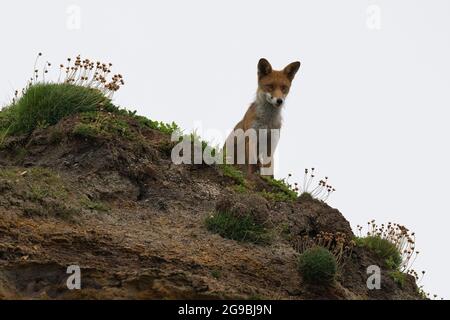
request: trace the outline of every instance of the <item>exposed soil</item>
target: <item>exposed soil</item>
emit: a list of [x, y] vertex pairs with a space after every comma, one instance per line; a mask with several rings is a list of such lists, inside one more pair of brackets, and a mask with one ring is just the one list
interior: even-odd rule
[[[321, 231], [344, 233], [350, 240], [353, 236], [350, 225], [339, 211], [318, 200], [304, 198], [294, 201], [272, 201], [264, 198], [259, 191], [271, 188], [264, 179], [254, 176], [247, 178], [251, 188], [244, 193], [236, 191], [234, 180], [224, 174], [220, 167], [201, 165], [173, 165], [170, 159], [170, 137], [158, 131], [144, 128], [132, 118], [123, 117], [133, 135], [100, 135], [93, 137], [76, 134], [74, 129], [80, 121], [78, 115], [63, 120], [55, 126], [37, 130], [28, 136], [9, 138], [0, 153], [0, 299], [220, 299], [233, 298], [258, 299], [420, 299], [413, 277], [407, 276], [403, 287], [395, 283], [381, 261], [362, 248], [356, 248], [341, 268], [335, 285], [326, 289], [304, 285], [297, 268], [298, 253], [294, 244], [304, 235], [314, 236]], [[204, 220], [217, 209], [238, 212], [247, 212], [270, 229], [274, 237], [270, 244], [262, 245], [229, 240], [211, 232], [205, 226]], [[366, 268], [373, 264], [382, 266], [382, 290], [368, 290]], [[82, 290], [67, 290], [67, 268], [71, 265], [80, 265], [82, 277]]]

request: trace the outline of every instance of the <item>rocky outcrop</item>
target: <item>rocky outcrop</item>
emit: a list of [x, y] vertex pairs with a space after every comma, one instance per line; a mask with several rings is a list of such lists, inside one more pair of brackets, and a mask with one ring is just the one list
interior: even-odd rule
[[[79, 136], [74, 129], [79, 122], [78, 115], [63, 120], [55, 126], [37, 130], [32, 135], [8, 139], [0, 152], [0, 298], [39, 299], [180, 299], [225, 298], [311, 299], [419, 299], [414, 279], [408, 277], [402, 288], [384, 271], [382, 289], [373, 291], [366, 289], [366, 267], [373, 264], [384, 265], [376, 257], [361, 248], [355, 248], [341, 268], [335, 286], [325, 289], [305, 285], [297, 269], [298, 252], [294, 244], [305, 236], [313, 237], [321, 232], [342, 233], [350, 240], [353, 236], [349, 223], [339, 211], [318, 200], [303, 198], [291, 201], [275, 201], [266, 199], [260, 192], [267, 182], [256, 176], [248, 178], [248, 187], [243, 191], [216, 166], [175, 166], [168, 157], [169, 137], [158, 131], [142, 127], [132, 118], [124, 118], [134, 136]], [[205, 226], [204, 219], [217, 210], [230, 212], [236, 215], [249, 214], [272, 231], [273, 239], [270, 244], [262, 245], [229, 240], [211, 232]], [[70, 291], [67, 287], [67, 266], [80, 265], [82, 289]]]

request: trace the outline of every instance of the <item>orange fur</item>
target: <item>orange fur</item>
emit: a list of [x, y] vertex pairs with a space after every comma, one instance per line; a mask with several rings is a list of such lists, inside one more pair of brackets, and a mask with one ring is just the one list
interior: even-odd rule
[[[261, 129], [281, 129], [281, 109], [288, 94], [293, 80], [300, 66], [300, 62], [296, 62], [292, 63], [280, 71], [273, 70], [269, 62], [265, 59], [260, 59], [258, 66], [258, 82], [257, 97], [245, 114], [243, 119], [235, 126], [234, 131], [241, 129], [245, 132], [250, 129], [254, 129], [257, 131]], [[249, 139], [245, 139], [245, 165], [249, 174], [255, 173], [261, 165], [260, 163], [252, 165], [250, 159], [260, 156], [251, 153], [254, 149], [249, 146]], [[236, 150], [237, 152], [236, 139], [232, 133], [225, 144], [232, 143], [235, 151], [234, 159], [234, 163], [237, 163]], [[276, 146], [270, 146], [269, 156], [272, 157]], [[263, 166], [267, 167], [272, 167], [273, 163], [273, 158], [270, 163]], [[259, 151], [259, 140], [255, 149]], [[270, 138], [268, 144], [270, 145]]]

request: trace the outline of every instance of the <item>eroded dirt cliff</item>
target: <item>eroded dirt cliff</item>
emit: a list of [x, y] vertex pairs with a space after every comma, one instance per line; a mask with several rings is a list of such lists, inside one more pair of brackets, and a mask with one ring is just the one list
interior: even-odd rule
[[[341, 213], [323, 202], [306, 197], [285, 201], [264, 197], [262, 192], [278, 192], [265, 180], [258, 176], [247, 177], [246, 188], [238, 188], [236, 180], [225, 174], [220, 166], [195, 165], [174, 165], [170, 159], [171, 137], [158, 131], [147, 128], [131, 117], [107, 114], [103, 115], [126, 125], [127, 134], [105, 130], [91, 133], [79, 129], [82, 119], [77, 115], [66, 118], [54, 126], [36, 130], [30, 135], [7, 138], [0, 153], [0, 299], [41, 299], [204, 299], [233, 298], [258, 299], [419, 299], [414, 279], [408, 276], [401, 287], [383, 270], [382, 290], [368, 290], [366, 268], [373, 264], [383, 266], [384, 262], [366, 250], [356, 247], [340, 268], [335, 285], [326, 289], [305, 285], [297, 269], [298, 250], [296, 246], [303, 236], [314, 236], [321, 232], [342, 233], [350, 240], [353, 234], [349, 224]], [[254, 244], [226, 239], [205, 228], [205, 219], [217, 210], [242, 211], [251, 215], [270, 229], [272, 239], [269, 244]], [[82, 290], [67, 290], [67, 267], [71, 265], [80, 265], [82, 278]]]

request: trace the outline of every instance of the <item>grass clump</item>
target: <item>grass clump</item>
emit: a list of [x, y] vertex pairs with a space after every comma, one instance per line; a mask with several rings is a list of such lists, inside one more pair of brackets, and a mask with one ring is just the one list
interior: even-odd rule
[[234, 166], [226, 164], [224, 164], [220, 167], [222, 168], [223, 175], [233, 180], [236, 184], [241, 186], [246, 187], [246, 181], [243, 172]]
[[240, 185], [234, 185], [232, 189], [237, 193], [243, 194], [247, 192], [248, 190], [244, 185], [238, 184]]
[[320, 285], [327, 286], [331, 285], [334, 281], [336, 275], [337, 269], [337, 265], [336, 260], [333, 254], [328, 250], [322, 247], [318, 246], [307, 250], [302, 254], [300, 255], [298, 263], [298, 268], [305, 282], [315, 285]]
[[39, 53], [36, 58], [32, 76], [24, 89], [20, 91], [16, 90], [12, 103], [0, 111], [0, 143], [9, 135], [31, 133], [34, 129], [54, 125], [64, 117], [79, 113], [103, 110], [110, 112], [118, 112], [119, 108], [113, 105], [111, 101], [113, 94], [125, 84], [122, 75], [118, 74], [112, 75], [111, 71], [112, 63], [95, 62], [78, 56], [74, 59], [68, 58], [66, 64], [61, 64], [59, 70], [59, 76], [57, 81], [51, 81], [49, 77], [52, 66], [47, 60], [40, 71], [38, 65], [43, 53]]
[[406, 280], [406, 274], [398, 270], [394, 270], [394, 271], [389, 272], [389, 276], [393, 279], [396, 284], [400, 286], [400, 288], [403, 288]]
[[146, 117], [133, 114], [134, 119], [143, 127], [159, 131], [165, 134], [170, 135], [177, 131], [180, 131], [180, 127], [174, 122], [170, 123], [166, 123], [158, 121], [154, 121], [147, 118]]
[[[24, 89], [16, 91], [11, 104], [0, 110], [0, 147], [4, 146], [7, 138], [12, 135], [29, 134], [38, 128], [46, 128], [56, 124], [65, 117], [78, 114], [103, 112], [115, 115], [123, 119], [127, 117], [136, 120], [140, 127], [153, 129], [169, 135], [180, 130], [176, 123], [166, 123], [150, 120], [145, 117], [136, 115], [136, 111], [131, 111], [115, 106], [112, 102], [112, 97], [125, 83], [121, 74], [112, 74], [112, 64], [88, 59], [82, 59], [80, 55], [75, 58], [68, 58], [66, 62], [59, 65], [57, 80], [52, 80], [52, 62], [41, 63], [43, 56], [40, 52], [36, 58], [32, 75]], [[82, 137], [91, 138], [102, 136], [106, 133], [110, 134], [117, 133], [128, 138], [133, 138], [125, 123], [117, 121], [105, 131], [98, 123], [81, 123], [74, 129], [74, 133]]]
[[267, 229], [260, 224], [256, 223], [250, 215], [246, 215], [238, 217], [228, 212], [216, 212], [216, 213], [208, 217], [205, 222], [207, 229], [222, 236], [222, 237], [242, 242], [251, 242], [257, 244], [268, 244], [270, 241], [270, 235]]
[[[382, 251], [386, 253], [383, 257], [387, 259], [386, 263], [394, 269], [398, 269], [413, 276], [419, 281], [419, 275], [412, 267], [419, 253], [416, 249], [416, 244], [415, 233], [410, 231], [409, 229], [402, 225], [389, 222], [386, 224], [377, 225], [374, 219], [368, 223], [368, 229], [365, 239], [367, 240], [357, 240], [364, 245], [366, 241], [370, 247], [375, 247], [374, 250]], [[363, 227], [358, 225], [359, 236], [362, 237], [362, 232]], [[387, 240], [382, 242], [380, 239]]]
[[219, 279], [221, 276], [221, 271], [216, 269], [212, 270], [211, 269], [211, 273], [210, 271], [212, 277], [216, 278], [214, 279]]
[[299, 197], [299, 201], [304, 202], [313, 201], [314, 199], [311, 194], [307, 192], [303, 192]]
[[280, 201], [295, 201], [298, 197], [298, 193], [292, 189], [290, 185], [284, 179], [278, 180], [267, 176], [263, 176], [263, 179], [268, 183], [272, 190], [270, 191], [265, 190], [261, 193], [265, 198], [269, 200]]
[[265, 198], [270, 201], [281, 202], [287, 202], [295, 200], [290, 196], [282, 192], [271, 192], [264, 190], [263, 191], [259, 193]]
[[[198, 133], [196, 129], [189, 134], [190, 135], [186, 135], [181, 139], [186, 139], [191, 143], [193, 155], [193, 160], [195, 164], [194, 156], [196, 153], [200, 153], [200, 151], [203, 156], [207, 155], [213, 158], [220, 155], [219, 150], [218, 152], [218, 147], [215, 147], [211, 146], [209, 142], [202, 139], [200, 135]], [[203, 157], [203, 163], [205, 159]]]
[[115, 114], [100, 112], [91, 112], [80, 115], [79, 123], [74, 128], [72, 132], [75, 135], [87, 138], [98, 138], [96, 137], [110, 138], [123, 137], [130, 140], [136, 139], [137, 135], [131, 129], [128, 123], [121, 117]]
[[367, 248], [368, 249], [375, 253], [378, 257], [382, 258], [390, 269], [395, 270], [399, 269], [402, 263], [402, 258], [400, 253], [396, 246], [393, 243], [386, 239], [384, 239], [379, 236], [369, 236], [362, 238], [356, 238], [355, 242], [358, 246]]
[[321, 201], [326, 202], [331, 195], [337, 190], [329, 184], [328, 176], [322, 179], [317, 182], [316, 178], [316, 171], [314, 167], [310, 169], [305, 169], [304, 173], [303, 184], [295, 183], [291, 184], [288, 179], [292, 177], [290, 173], [287, 179], [278, 180], [272, 181], [267, 181], [275, 187], [282, 189], [282, 192], [294, 192], [299, 201], [310, 201], [316, 199]]
[[353, 249], [356, 244], [354, 240], [350, 239], [345, 233], [339, 232], [334, 233], [322, 231], [317, 234], [313, 236], [306, 234], [299, 238], [294, 245], [294, 249], [301, 254], [305, 252], [310, 249], [319, 247], [327, 249], [335, 258], [335, 260], [339, 269], [342, 270], [343, 267], [352, 256]]
[[28, 183], [29, 189], [29, 199], [36, 201], [42, 201], [44, 198], [49, 197], [60, 200], [66, 200], [68, 196], [67, 189], [61, 177], [49, 169], [45, 168], [35, 167], [23, 173]]
[[8, 135], [29, 133], [38, 128], [54, 125], [63, 118], [70, 115], [97, 110], [101, 107], [107, 108], [113, 108], [111, 101], [100, 91], [93, 88], [89, 88], [66, 83], [39, 83], [31, 86], [26, 90], [21, 98], [5, 109], [1, 111], [0, 122], [0, 129], [3, 135]]
[[99, 136], [100, 134], [99, 130], [94, 126], [89, 124], [81, 123], [75, 126], [72, 132], [75, 135], [80, 137], [89, 138], [95, 138]]
[[[389, 222], [385, 224], [378, 225], [374, 219], [367, 223], [367, 232], [363, 237], [363, 226], [358, 225], [357, 230], [360, 236], [354, 240], [358, 246], [364, 247], [376, 253], [380, 258], [384, 258], [386, 266], [390, 270], [389, 275], [401, 288], [403, 286], [408, 276], [412, 276], [415, 280], [417, 285], [422, 281], [426, 273], [424, 270], [419, 273], [413, 269], [414, 263], [420, 252], [416, 248], [416, 237], [415, 232], [413, 232], [401, 224]], [[418, 294], [425, 299], [429, 299], [431, 295], [423, 290], [423, 286], [419, 286]]]
[[110, 207], [103, 203], [99, 201], [92, 200], [86, 197], [85, 197], [81, 200], [81, 204], [86, 208], [90, 210], [98, 211], [103, 212], [108, 212], [111, 210]]

